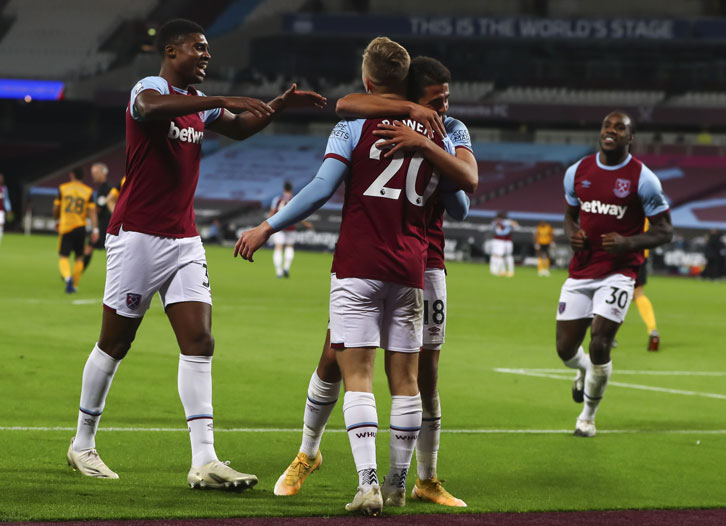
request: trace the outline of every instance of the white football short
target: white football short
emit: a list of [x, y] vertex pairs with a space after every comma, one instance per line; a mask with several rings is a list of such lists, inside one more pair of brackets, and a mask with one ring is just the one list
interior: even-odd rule
[[562, 286], [556, 320], [571, 320], [591, 318], [597, 315], [622, 324], [632, 300], [635, 280], [620, 274], [615, 274], [599, 279], [578, 279], [568, 278]]
[[103, 303], [105, 307], [109, 308], [122, 316], [134, 318], [142, 317], [149, 307], [154, 294], [158, 291], [164, 307], [174, 303], [194, 301], [212, 304], [210, 283], [207, 268], [205, 252], [199, 236], [188, 238], [165, 238], [121, 229], [118, 235], [108, 234], [106, 238], [107, 270]]
[[329, 326], [331, 334], [330, 340], [333, 347], [381, 347], [389, 351], [408, 352], [419, 352], [422, 342], [423, 293], [421, 289], [378, 280], [354, 278], [337, 279], [336, 274], [331, 274], [330, 317]]
[[491, 250], [493, 256], [497, 256], [501, 257], [513, 255], [513, 243], [511, 240], [497, 239], [492, 239]]
[[423, 347], [432, 350], [440, 350], [441, 347], [445, 340], [445, 335], [447, 311], [447, 298], [446, 275], [444, 269], [430, 268], [425, 271], [423, 319]]
[[295, 231], [281, 230], [271, 235], [269, 239], [270, 243], [274, 245], [293, 245], [295, 241]]
[[0, 226], [3, 226], [5, 223], [5, 211], [0, 211]]

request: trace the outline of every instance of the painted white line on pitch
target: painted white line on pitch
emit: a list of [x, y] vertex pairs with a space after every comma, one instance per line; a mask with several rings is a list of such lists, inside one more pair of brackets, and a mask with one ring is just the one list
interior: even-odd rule
[[[613, 372], [617, 374], [632, 375], [644, 375], [667, 376], [726, 376], [726, 372], [710, 371], [664, 371], [642, 370], [625, 370], [617, 369]], [[541, 368], [519, 368], [515, 369], [499, 368], [493, 369], [500, 372], [517, 371], [530, 371], [535, 372], [569, 374], [571, 370], [560, 368], [555, 369]]]
[[[462, 434], [572, 434], [572, 429], [442, 429], [441, 433]], [[641, 430], [629, 429], [619, 430], [606, 430], [598, 429], [598, 433], [619, 434], [665, 434], [726, 435], [726, 429], [714, 430]], [[232, 433], [301, 433], [302, 428], [215, 428], [215, 432]], [[102, 427], [97, 431], [114, 432], [157, 432], [188, 433], [188, 428], [156, 428], [134, 427]], [[0, 431], [56, 431], [71, 432], [76, 431], [76, 427], [64, 427], [0, 426]], [[346, 429], [326, 429], [326, 433], [346, 433]], [[387, 433], [389, 429], [380, 429], [379, 433]]]
[[74, 300], [73, 299], [72, 304], [77, 305], [84, 305], [97, 304], [101, 302], [101, 300], [99, 299], [80, 299], [78, 300]]
[[[720, 394], [699, 392], [686, 390], [673, 389], [626, 383], [614, 381], [609, 381], [607, 385], [612, 386], [624, 387], [633, 389], [684, 395], [689, 396], [697, 396], [715, 399], [726, 400], [726, 395]], [[547, 378], [555, 379], [559, 380], [572, 381], [573, 375], [565, 376], [547, 373], [542, 373], [529, 369], [518, 369], [497, 368], [493, 369], [497, 372], [522, 375], [527, 376]]]

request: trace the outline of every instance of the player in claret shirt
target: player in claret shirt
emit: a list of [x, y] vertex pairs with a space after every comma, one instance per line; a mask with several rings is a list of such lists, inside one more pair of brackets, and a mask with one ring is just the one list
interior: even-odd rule
[[[342, 182], [347, 184], [339, 237], [333, 260], [330, 297], [330, 345], [334, 349], [345, 387], [343, 413], [358, 475], [358, 490], [346, 510], [372, 515], [378, 515], [384, 506], [401, 506], [405, 504], [405, 482], [422, 419], [422, 404], [417, 383], [418, 354], [422, 344], [423, 290], [428, 247], [427, 231], [433, 204], [431, 198], [439, 184], [431, 163], [419, 152], [399, 150], [387, 158], [378, 125], [394, 123], [393, 115], [388, 118], [359, 119], [339, 122], [330, 135], [324, 161], [315, 178], [277, 214], [240, 237], [234, 252], [249, 260], [271, 234], [305, 217], [328, 199]], [[407, 75], [410, 60], [406, 50], [389, 39], [380, 36], [371, 42], [364, 53], [362, 73], [366, 91], [397, 100], [405, 100]], [[372, 377], [376, 350], [379, 346], [385, 349], [386, 370], [392, 399], [390, 423], [390, 467], [383, 487], [379, 484], [376, 456], [377, 415], [375, 398], [372, 392]], [[453, 189], [440, 195], [447, 209], [468, 210], [468, 200], [463, 192]], [[401, 119], [423, 136], [427, 131], [423, 124], [409, 119]], [[443, 148], [445, 139], [439, 134], [433, 138], [437, 148]], [[320, 454], [310, 459], [313, 468], [320, 464]], [[330, 389], [330, 395], [337, 398], [337, 385]]]
[[100, 458], [95, 448], [95, 435], [113, 377], [121, 360], [127, 353], [153, 296], [158, 292], [180, 348], [178, 389], [190, 434], [192, 456], [187, 481], [191, 487], [225, 488], [230, 487], [247, 488], [257, 483], [256, 476], [238, 472], [219, 460], [214, 449], [211, 367], [214, 344], [211, 329], [211, 292], [204, 249], [195, 225], [193, 198], [198, 181], [202, 141], [206, 127], [233, 139], [242, 140], [254, 134], [270, 122], [274, 114], [286, 108], [299, 106], [322, 107], [326, 100], [316, 93], [297, 91], [295, 85], [269, 103], [244, 97], [207, 97], [190, 85], [204, 81], [210, 57], [209, 47], [202, 28], [194, 22], [178, 19], [164, 24], [159, 30], [157, 45], [162, 61], [159, 75], [142, 79], [132, 89], [126, 113], [126, 177], [110, 222], [106, 239], [107, 267], [101, 334], [84, 367], [77, 431], [67, 452], [68, 463], [84, 475], [102, 478], [119, 478]]
[[[659, 181], [655, 174], [629, 152], [634, 136], [634, 125], [629, 115], [618, 110], [605, 116], [600, 133], [600, 151], [582, 159], [567, 169], [563, 180], [567, 205], [563, 224], [574, 253], [569, 268], [569, 276], [562, 288], [558, 307], [556, 331], [557, 352], [567, 367], [578, 369], [572, 390], [573, 400], [585, 405], [576, 422], [575, 436], [592, 437], [596, 434], [595, 415], [612, 371], [610, 349], [617, 332], [624, 319], [631, 301], [638, 271], [644, 260], [644, 250], [669, 242], [673, 233], [668, 204]], [[591, 337], [588, 357], [581, 345], [589, 326]], [[651, 228], [644, 233], [645, 217], [650, 221]]]

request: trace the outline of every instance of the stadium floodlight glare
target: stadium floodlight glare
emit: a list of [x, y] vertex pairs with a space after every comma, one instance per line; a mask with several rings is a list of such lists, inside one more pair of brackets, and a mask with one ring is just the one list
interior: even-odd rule
[[0, 79], [0, 98], [7, 99], [17, 99], [29, 102], [32, 100], [62, 100], [64, 93], [64, 83], [60, 81], [34, 80], [20, 79]]

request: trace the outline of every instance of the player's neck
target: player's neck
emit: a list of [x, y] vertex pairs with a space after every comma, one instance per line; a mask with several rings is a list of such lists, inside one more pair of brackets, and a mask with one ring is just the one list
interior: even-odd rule
[[629, 153], [626, 149], [625, 151], [615, 151], [609, 152], [599, 151], [599, 160], [601, 164], [608, 166], [616, 166], [624, 162], [628, 157]]
[[168, 82], [174, 87], [187, 91], [189, 88], [189, 84], [180, 74], [169, 67], [166, 67], [163, 63], [159, 75], [161, 77]]

